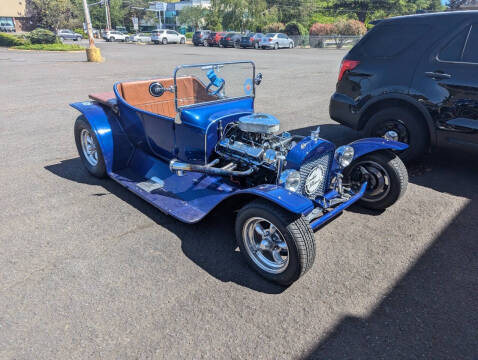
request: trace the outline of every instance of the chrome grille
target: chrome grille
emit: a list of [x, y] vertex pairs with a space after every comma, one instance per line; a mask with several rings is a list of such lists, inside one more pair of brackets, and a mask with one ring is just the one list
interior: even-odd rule
[[[330, 170], [330, 164], [333, 156], [333, 152], [327, 152], [319, 157], [311, 160], [303, 164], [300, 168], [300, 178], [301, 176], [300, 190], [303, 195], [312, 199], [324, 194], [329, 184]], [[323, 177], [318, 186], [311, 194], [307, 193], [305, 184], [308, 176], [318, 167], [321, 167], [323, 172]]]

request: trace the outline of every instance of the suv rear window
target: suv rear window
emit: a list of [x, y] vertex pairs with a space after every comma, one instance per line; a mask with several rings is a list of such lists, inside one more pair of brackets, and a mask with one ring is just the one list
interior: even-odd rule
[[461, 61], [462, 57], [463, 51], [464, 46], [469, 33], [469, 25], [457, 35], [450, 41], [447, 44], [439, 53], [438, 58], [442, 61], [457, 62]]
[[364, 37], [362, 41], [353, 48], [350, 53], [352, 56], [357, 55], [367, 56], [379, 58], [389, 58], [397, 55], [404, 50], [409, 47], [418, 40], [429, 30], [430, 26], [426, 24], [412, 24], [397, 23], [393, 24], [388, 24], [378, 25]]
[[463, 61], [465, 62], [474, 63], [478, 63], [478, 46], [477, 48], [478, 40], [478, 24], [474, 24], [472, 27], [471, 32], [470, 32], [467, 40], [466, 47], [463, 52]]

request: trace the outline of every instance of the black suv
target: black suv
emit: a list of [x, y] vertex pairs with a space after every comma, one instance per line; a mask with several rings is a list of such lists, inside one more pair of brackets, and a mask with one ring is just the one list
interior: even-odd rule
[[209, 35], [212, 32], [209, 30], [198, 30], [193, 34], [192, 41], [195, 46], [203, 45], [206, 43], [207, 45], [207, 39]]
[[422, 155], [430, 146], [453, 145], [478, 149], [478, 11], [460, 11], [399, 17], [380, 21], [343, 59], [335, 92], [331, 98], [329, 110], [331, 118], [354, 129], [364, 131], [366, 136], [382, 136], [391, 130], [394, 137], [410, 145], [409, 149], [402, 154], [405, 161]]

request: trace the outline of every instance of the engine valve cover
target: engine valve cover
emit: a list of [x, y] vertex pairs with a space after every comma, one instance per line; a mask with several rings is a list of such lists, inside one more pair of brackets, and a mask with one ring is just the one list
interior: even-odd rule
[[265, 134], [272, 134], [279, 131], [280, 123], [278, 119], [271, 115], [263, 113], [255, 113], [250, 115], [244, 116], [239, 118], [238, 125], [239, 129], [245, 132]]

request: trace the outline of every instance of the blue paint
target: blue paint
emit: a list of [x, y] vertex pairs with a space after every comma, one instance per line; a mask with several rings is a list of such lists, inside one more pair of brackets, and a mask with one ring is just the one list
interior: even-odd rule
[[354, 147], [354, 159], [361, 157], [366, 154], [377, 151], [382, 150], [389, 150], [402, 151], [408, 148], [407, 144], [399, 142], [387, 140], [383, 138], [365, 138], [353, 142], [348, 145]]
[[367, 183], [366, 182], [361, 185], [360, 191], [353, 196], [347, 201], [339, 205], [332, 210], [326, 213], [319, 218], [314, 220], [310, 224], [312, 230], [316, 231], [327, 222], [337, 216], [347, 208], [359, 200], [363, 196], [365, 192], [367, 187]]

